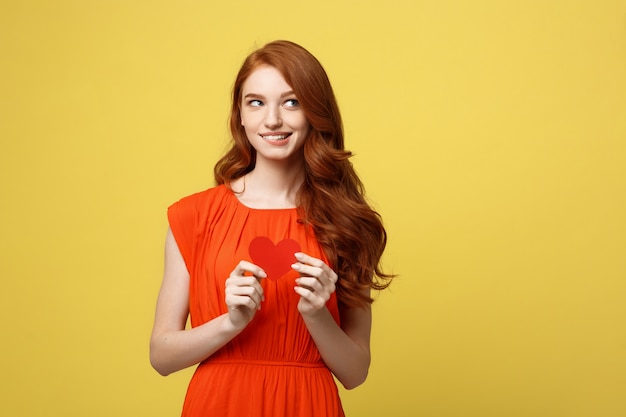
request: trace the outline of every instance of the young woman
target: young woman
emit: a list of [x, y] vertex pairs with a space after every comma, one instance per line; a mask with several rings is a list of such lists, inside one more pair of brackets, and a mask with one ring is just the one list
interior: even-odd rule
[[[166, 238], [164, 278], [158, 299], [150, 348], [151, 364], [162, 376], [199, 363], [185, 398], [182, 416], [343, 416], [343, 412], [333, 375], [349, 390], [365, 382], [370, 362], [371, 290], [387, 288], [391, 276], [382, 272], [379, 262], [386, 244], [386, 233], [378, 214], [365, 201], [363, 187], [348, 159], [352, 154], [345, 149], [340, 114], [328, 77], [316, 58], [300, 46], [285, 40], [269, 43], [247, 57], [235, 80], [230, 125], [234, 141], [231, 149], [215, 165], [217, 187], [186, 197], [168, 208], [169, 231]], [[189, 314], [192, 329], [184, 329]]]

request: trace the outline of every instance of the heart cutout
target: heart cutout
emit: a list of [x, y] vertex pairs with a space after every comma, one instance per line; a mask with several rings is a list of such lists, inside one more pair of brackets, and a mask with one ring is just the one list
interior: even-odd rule
[[276, 281], [292, 269], [291, 265], [296, 261], [293, 253], [300, 252], [300, 246], [298, 242], [292, 239], [286, 239], [282, 240], [275, 245], [268, 237], [260, 236], [255, 238], [250, 242], [249, 249], [249, 253], [253, 262], [264, 270], [270, 280]]

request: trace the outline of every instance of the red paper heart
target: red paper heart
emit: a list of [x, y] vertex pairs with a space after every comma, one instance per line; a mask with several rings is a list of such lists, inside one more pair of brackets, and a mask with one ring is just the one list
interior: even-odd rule
[[300, 246], [298, 242], [292, 239], [286, 239], [282, 240], [275, 245], [268, 237], [260, 236], [255, 238], [250, 242], [249, 249], [249, 253], [253, 262], [264, 270], [270, 279], [276, 281], [291, 270], [291, 266], [296, 260], [293, 254], [300, 251]]

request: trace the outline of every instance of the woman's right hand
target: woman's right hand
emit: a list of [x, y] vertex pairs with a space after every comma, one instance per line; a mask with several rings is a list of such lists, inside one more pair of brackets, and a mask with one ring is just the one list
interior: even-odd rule
[[225, 300], [228, 310], [228, 318], [234, 327], [240, 329], [244, 328], [252, 319], [257, 311], [261, 309], [261, 304], [264, 299], [264, 292], [259, 280], [267, 277], [266, 273], [258, 266], [242, 259], [231, 273], [225, 284]]
[[201, 362], [209, 357], [229, 342], [246, 327], [260, 306], [263, 299], [263, 289], [259, 281], [267, 275], [260, 267], [248, 262], [241, 261], [226, 280], [226, 293], [225, 300], [228, 307], [228, 312], [193, 328], [187, 329], [186, 325], [189, 314], [189, 300], [190, 274], [171, 229], [168, 229], [165, 248], [164, 274], [155, 314], [155, 320], [150, 342], [150, 359], [153, 366], [160, 374], [167, 375]]

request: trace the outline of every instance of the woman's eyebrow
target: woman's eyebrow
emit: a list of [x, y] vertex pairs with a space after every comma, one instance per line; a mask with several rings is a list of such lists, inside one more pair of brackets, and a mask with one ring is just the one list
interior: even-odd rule
[[[261, 94], [255, 93], [248, 93], [244, 95], [244, 98], [264, 98], [266, 97]], [[288, 90], [290, 91], [285, 92], [280, 95], [280, 98], [283, 98], [289, 96], [295, 95], [295, 94], [292, 90]]]
[[264, 96], [259, 94], [253, 93], [249, 93], [245, 95], [244, 98], [264, 98]]

